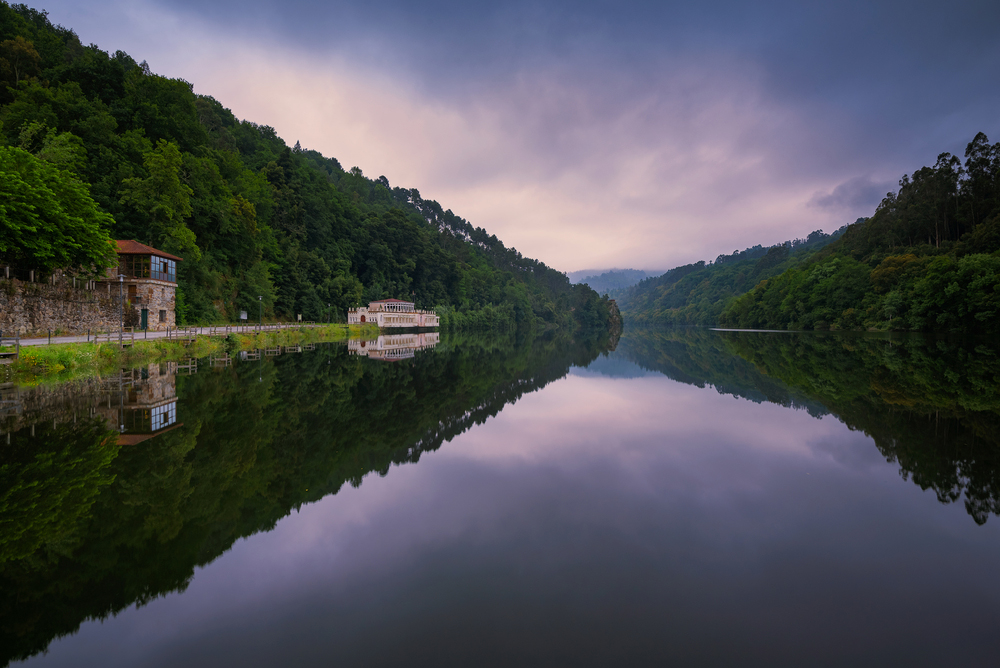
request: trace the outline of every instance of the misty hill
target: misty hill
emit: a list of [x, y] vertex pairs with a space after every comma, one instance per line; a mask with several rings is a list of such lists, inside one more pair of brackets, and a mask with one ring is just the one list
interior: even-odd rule
[[614, 298], [618, 293], [648, 277], [648, 272], [642, 270], [628, 269], [613, 269], [598, 275], [590, 275], [583, 278], [578, 282], [588, 285], [599, 294], [607, 294]]
[[884, 198], [872, 217], [850, 227], [841, 238], [796, 266], [791, 266], [725, 307], [719, 322], [728, 327], [783, 329], [880, 329], [926, 331], [948, 331], [983, 334], [1000, 334], [1000, 143], [990, 145], [986, 134], [980, 133], [966, 146], [964, 167], [958, 157], [943, 152], [935, 165], [901, 177], [899, 191]]
[[832, 234], [827, 234], [819, 230], [812, 232], [807, 238], [791, 240], [768, 247], [758, 245], [727, 255], [719, 255], [714, 262], [699, 262], [674, 268], [661, 275], [645, 279], [617, 296], [621, 310], [629, 322], [639, 324], [715, 326], [719, 321], [719, 316], [730, 302], [765, 280], [803, 262], [818, 250], [841, 236], [848, 227], [844, 226]]
[[[586, 285], [571, 285], [564, 274], [522, 254], [414, 189], [392, 186], [385, 177], [367, 178], [358, 167], [345, 170], [337, 160], [283, 141], [271, 127], [239, 119], [210, 95], [196, 95], [188, 82], [159, 76], [121, 50], [112, 54], [82, 43], [72, 30], [51, 24], [45, 12], [0, 0], [0, 201], [11, 204], [0, 220], [0, 261], [26, 275], [28, 270], [101, 266], [116, 260], [107, 254], [108, 238], [134, 239], [185, 258], [178, 266], [177, 315], [181, 323], [234, 321], [241, 310], [256, 312], [261, 295], [265, 317], [313, 320], [343, 317], [346, 309], [376, 298], [409, 297], [420, 308], [439, 308], [445, 326], [475, 328], [526, 326], [576, 328], [606, 325], [609, 305]], [[84, 260], [53, 265], [49, 259], [64, 256]], [[69, 238], [58, 233], [69, 225], [80, 232]], [[40, 232], [34, 232], [40, 210], [45, 220]], [[44, 207], [24, 205], [26, 196]], [[57, 193], [55, 202], [39, 193]]]

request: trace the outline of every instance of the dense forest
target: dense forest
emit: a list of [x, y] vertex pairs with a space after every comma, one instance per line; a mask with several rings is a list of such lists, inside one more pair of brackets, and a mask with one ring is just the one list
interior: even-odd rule
[[411, 298], [419, 308], [439, 308], [446, 325], [470, 327], [536, 326], [569, 328], [603, 326], [609, 319], [608, 304], [586, 285], [571, 285], [564, 274], [531, 259], [411, 188], [392, 187], [384, 175], [374, 179], [297, 144], [290, 148], [270, 127], [239, 119], [211, 96], [195, 94], [189, 82], [159, 76], [124, 52], [106, 53], [94, 45], [84, 46], [72, 30], [51, 24], [45, 12], [0, 0], [0, 195], [5, 207], [0, 218], [0, 261], [19, 272], [72, 268], [93, 272], [114, 262], [107, 239], [134, 239], [180, 256], [177, 312], [181, 323], [233, 321], [241, 310], [256, 311], [260, 295], [268, 318], [342, 319], [346, 309], [382, 297]]
[[986, 135], [980, 132], [966, 147], [964, 167], [959, 157], [943, 152], [933, 167], [924, 167], [900, 179], [898, 192], [888, 194], [871, 218], [850, 227], [839, 240], [812, 256], [809, 260], [757, 285], [752, 291], [728, 305], [718, 321], [725, 327], [789, 329], [878, 329], [924, 331], [953, 331], [984, 334], [1000, 334], [1000, 143], [991, 145]]
[[0, 457], [0, 667], [43, 651], [55, 637], [74, 632], [84, 620], [108, 616], [185, 587], [196, 570], [228, 550], [239, 538], [270, 529], [293, 510], [362, 481], [368, 474], [386, 475], [393, 466], [413, 462], [521, 398], [566, 375], [572, 365], [586, 365], [614, 342], [605, 331], [578, 332], [571, 338], [556, 330], [532, 334], [521, 329], [498, 334], [451, 333], [435, 351], [423, 351], [404, 364], [385, 363], [349, 355], [346, 346], [328, 343], [315, 351], [247, 362], [177, 377], [178, 426], [134, 447], [119, 445], [115, 426], [91, 415], [90, 407], [102, 400], [99, 378], [75, 391], [42, 387], [27, 392], [64, 392], [62, 402], [48, 409], [4, 419], [21, 420]]
[[650, 325], [713, 326], [718, 323], [720, 315], [733, 300], [764, 280], [803, 263], [819, 249], [837, 239], [848, 228], [844, 227], [830, 235], [818, 230], [812, 233], [805, 239], [796, 239], [769, 247], [759, 245], [727, 255], [719, 255], [714, 262], [699, 262], [674, 268], [662, 275], [645, 279], [634, 286], [615, 294], [630, 322]]

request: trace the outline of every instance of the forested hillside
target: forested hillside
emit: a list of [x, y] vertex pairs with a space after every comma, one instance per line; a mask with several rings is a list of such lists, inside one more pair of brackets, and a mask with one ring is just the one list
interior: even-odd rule
[[643, 280], [633, 287], [618, 294], [623, 312], [630, 322], [642, 324], [714, 326], [728, 304], [761, 281], [802, 263], [818, 250], [844, 233], [845, 227], [829, 235], [817, 230], [804, 239], [798, 239], [769, 247], [757, 246], [717, 257], [715, 261], [707, 264], [703, 261], [674, 268], [662, 275]]
[[[9, 206], [0, 217], [0, 260], [19, 269], [52, 270], [71, 260], [79, 267], [94, 268], [111, 261], [100, 245], [108, 238], [134, 239], [185, 258], [179, 265], [178, 316], [181, 322], [233, 321], [241, 310], [255, 311], [261, 295], [266, 317], [320, 319], [343, 317], [346, 308], [377, 298], [409, 297], [421, 308], [440, 307], [448, 324], [469, 327], [527, 325], [571, 327], [606, 325], [609, 311], [606, 302], [585, 285], [571, 285], [565, 275], [506, 247], [500, 240], [411, 189], [390, 186], [387, 178], [367, 179], [357, 167], [345, 171], [337, 160], [286, 143], [269, 127], [238, 119], [212, 96], [196, 95], [188, 82], [160, 77], [122, 51], [111, 54], [81, 43], [72, 30], [52, 25], [44, 12], [0, 1], [0, 179]], [[84, 238], [59, 232], [72, 221], [87, 225], [90, 252], [65, 252]], [[43, 211], [30, 202], [50, 202]]]
[[967, 146], [964, 166], [958, 157], [943, 152], [933, 167], [925, 167], [900, 179], [898, 192], [888, 194], [871, 218], [850, 227], [842, 237], [806, 262], [762, 283], [726, 308], [719, 322], [730, 327], [787, 329], [880, 329], [1000, 334], [1000, 143], [991, 145], [986, 135], [980, 132]]

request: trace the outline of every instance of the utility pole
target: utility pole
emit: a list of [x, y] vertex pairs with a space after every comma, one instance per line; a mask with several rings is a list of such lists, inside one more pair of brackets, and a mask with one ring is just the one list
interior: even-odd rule
[[258, 296], [259, 302], [259, 329], [262, 329], [262, 296]]
[[328, 303], [328, 327], [331, 321], [332, 315], [331, 309], [330, 311], [331, 304]]
[[120, 308], [120, 320], [119, 343], [119, 347], [121, 348], [123, 344], [123, 328], [124, 324], [123, 315], [123, 284], [124, 274], [118, 274], [120, 286], [120, 296], [119, 300]]

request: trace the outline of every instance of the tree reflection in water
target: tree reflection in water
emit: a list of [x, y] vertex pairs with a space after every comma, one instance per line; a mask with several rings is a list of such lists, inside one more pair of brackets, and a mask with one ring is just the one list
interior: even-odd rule
[[[43, 651], [54, 638], [71, 633], [86, 619], [104, 619], [128, 607], [185, 588], [197, 567], [213, 561], [242, 537], [270, 529], [292, 510], [338, 491], [346, 482], [356, 486], [372, 471], [384, 476], [394, 464], [411, 462], [500, 411], [507, 404], [566, 375], [573, 365], [586, 365], [610, 345], [607, 334], [535, 337], [514, 332], [498, 337], [452, 336], [434, 348], [394, 362], [375, 361], [349, 354], [347, 347], [330, 345], [297, 354], [254, 355], [252, 360], [216, 368], [206, 362], [196, 374], [176, 377], [178, 427], [134, 443], [118, 436], [116, 420], [95, 415], [95, 405], [106, 403], [92, 382], [22, 394], [26, 403], [47, 404], [34, 414], [19, 411], [2, 422], [6, 446], [0, 456], [0, 665]], [[111, 404], [125, 403], [128, 389]]]
[[[102, 394], [85, 381], [75, 388], [48, 388], [25, 394], [24, 408], [2, 419], [4, 447], [0, 452], [0, 527], [0, 663], [38, 653], [88, 619], [100, 619], [187, 586], [196, 568], [217, 559], [240, 538], [270, 529], [291, 511], [360, 481], [372, 471], [384, 475], [393, 465], [410, 462], [501, 411], [507, 405], [567, 374], [571, 367], [588, 365], [616, 344], [606, 338], [513, 335], [496, 338], [446, 337], [432, 349], [375, 360], [352, 354], [345, 345], [258, 355], [216, 368], [205, 362], [195, 374], [160, 380], [162, 392], [148, 392], [151, 407], [170, 400], [170, 388], [176, 386], [176, 422], [161, 430], [140, 411], [130, 421], [108, 420], [104, 414], [125, 415], [126, 403], [143, 395], [142, 383], [123, 391], [106, 407]], [[997, 476], [1000, 416], [998, 355], [982, 343], [908, 337], [675, 330], [627, 333], [610, 357], [600, 359], [592, 368], [633, 374], [622, 359], [692, 386], [710, 385], [723, 394], [795, 408], [817, 417], [830, 414], [871, 436], [882, 455], [899, 466], [904, 476], [949, 503], [961, 499], [977, 523], [1000, 511]], [[124, 440], [118, 432], [124, 423], [151, 434]]]
[[815, 416], [831, 413], [847, 425], [870, 436], [886, 459], [899, 465], [902, 477], [936, 493], [942, 504], [964, 499], [966, 510], [979, 525], [1000, 512], [1000, 349], [981, 340], [845, 333], [721, 332], [707, 330], [679, 329], [655, 331], [629, 331], [619, 344], [619, 354], [647, 369], [655, 370], [681, 382], [713, 386], [721, 393], [805, 409]]

